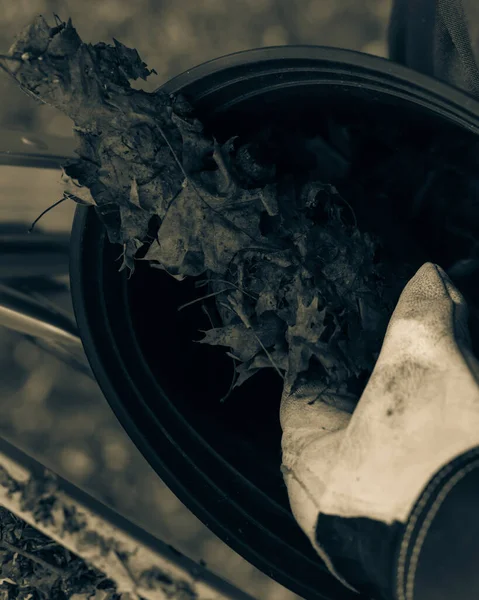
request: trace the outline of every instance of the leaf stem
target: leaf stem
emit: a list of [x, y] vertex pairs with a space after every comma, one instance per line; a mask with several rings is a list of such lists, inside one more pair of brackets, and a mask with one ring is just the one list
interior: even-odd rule
[[35, 219], [31, 226], [28, 230], [28, 234], [32, 232], [36, 223], [40, 220], [42, 216], [55, 207], [66, 200], [69, 199], [68, 196], [64, 196], [63, 198], [46, 209]]
[[352, 207], [348, 201], [336, 190], [335, 192], [338, 197], [343, 201], [350, 210], [353, 216], [354, 220], [354, 227], [357, 228], [357, 220], [356, 215]]
[[31, 553], [26, 551], [11, 544], [5, 540], [1, 539], [0, 542], [0, 546], [12, 553], [17, 553], [30, 560], [38, 564], [47, 570], [58, 575], [59, 577], [63, 577], [67, 574], [64, 570], [49, 563]]
[[214, 150], [213, 157], [219, 168], [225, 180], [226, 184], [226, 194], [232, 187], [237, 188], [237, 185], [228, 169], [226, 163], [222, 154], [221, 147], [216, 140], [213, 136]]
[[233, 360], [233, 376], [230, 385], [229, 389], [225, 395], [219, 400], [222, 403], [226, 401], [227, 399], [231, 394], [234, 388], [237, 379], [236, 374], [236, 361], [237, 359], [231, 355], [230, 355]]
[[223, 215], [220, 211], [216, 209], [207, 202], [200, 193], [196, 185], [186, 171], [182, 163], [178, 157], [162, 128], [157, 121], [150, 115], [143, 115], [136, 113], [135, 114], [139, 122], [149, 122], [153, 127], [157, 128], [162, 137], [170, 150], [175, 161], [179, 167], [188, 184], [190, 184], [198, 197], [209, 209], [215, 213], [224, 221], [248, 237], [256, 243], [260, 244], [261, 242], [256, 239], [245, 230]]
[[211, 293], [186, 303], [179, 306], [177, 310], [179, 311], [186, 307], [194, 304], [200, 301], [220, 294], [229, 291], [231, 291], [227, 289], [224, 289], [219, 291]]
[[[6, 66], [0, 63], [0, 69], [2, 70], [10, 76], [20, 88], [24, 93], [33, 99], [37, 102], [44, 104], [49, 104], [41, 98], [35, 94], [21, 83], [17, 78], [15, 74]], [[12, 57], [7, 57], [10, 58]]]
[[[257, 297], [248, 292], [239, 286], [230, 281], [222, 279], [213, 279], [209, 278], [209, 279], [202, 280], [201, 284], [202, 283], [204, 282], [208, 283], [209, 282], [220, 282], [226, 284], [231, 285], [237, 289], [239, 291], [257, 301]], [[200, 283], [201, 282], [197, 282], [199, 285]]]
[[205, 313], [209, 320], [211, 325], [211, 328], [215, 329], [215, 325], [211, 316], [206, 306], [207, 305], [202, 305], [202, 311]]
[[[249, 328], [252, 332], [261, 346], [273, 366], [283, 381], [285, 380], [285, 378], [269, 352], [266, 348], [257, 334], [251, 326]], [[228, 308], [241, 318], [241, 317], [234, 308], [230, 306], [225, 303], [219, 303], [224, 307]]]
[[254, 334], [268, 358], [277, 372], [280, 377], [284, 382], [285, 378], [284, 376], [281, 372], [279, 368], [273, 359], [271, 355], [264, 345], [259, 337], [253, 329], [252, 330], [253, 334]]

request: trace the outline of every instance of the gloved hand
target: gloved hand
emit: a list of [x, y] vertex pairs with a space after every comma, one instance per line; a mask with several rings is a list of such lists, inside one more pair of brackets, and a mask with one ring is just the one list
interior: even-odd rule
[[405, 524], [418, 497], [435, 473], [454, 458], [479, 445], [479, 363], [472, 354], [468, 326], [468, 311], [465, 300], [442, 269], [431, 263], [425, 263], [406, 286], [390, 321], [376, 366], [355, 410], [341, 398], [326, 396], [308, 405], [321, 388], [321, 383], [312, 381], [291, 395], [284, 389], [281, 408], [283, 472], [294, 516], [333, 575], [349, 588], [355, 590], [335, 568], [315, 534], [319, 514], [368, 518], [391, 525], [395, 520]]

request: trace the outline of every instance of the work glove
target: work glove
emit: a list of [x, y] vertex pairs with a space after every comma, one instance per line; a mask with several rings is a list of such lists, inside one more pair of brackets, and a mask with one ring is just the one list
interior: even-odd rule
[[321, 382], [311, 381], [292, 394], [286, 387], [282, 398], [280, 415], [282, 430], [282, 470], [294, 516], [331, 573], [351, 590], [358, 591], [344, 572], [340, 572], [325, 548], [326, 541], [318, 538], [317, 526], [319, 515], [369, 519], [391, 527], [393, 523], [406, 523], [417, 500], [432, 477], [452, 460], [479, 445], [479, 364], [472, 353], [468, 322], [468, 310], [465, 300], [443, 269], [433, 263], [425, 263], [406, 286], [391, 317], [376, 365], [356, 407], [347, 399], [330, 395], [323, 396], [311, 403], [321, 389]]

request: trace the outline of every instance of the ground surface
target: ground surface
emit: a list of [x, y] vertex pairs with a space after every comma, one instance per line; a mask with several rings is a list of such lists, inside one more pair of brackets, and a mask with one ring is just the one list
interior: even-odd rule
[[[0, 329], [0, 395], [2, 402], [0, 433], [72, 481], [78, 484], [194, 559], [204, 559], [211, 568], [260, 600], [292, 600], [295, 596], [262, 574], [223, 544], [193, 516], [159, 480], [120, 427], [96, 384], [38, 350], [15, 334]], [[143, 87], [151, 91], [171, 77], [204, 61], [232, 52], [263, 46], [294, 44], [330, 45], [385, 55], [385, 36], [390, 7], [390, 0], [219, 0], [81, 0], [0, 0], [0, 53], [8, 50], [14, 35], [36, 14], [42, 14], [52, 23], [54, 11], [63, 19], [71, 17], [81, 37], [88, 42], [111, 42], [112, 37], [138, 49], [144, 61], [159, 74]], [[0, 221], [32, 220], [45, 208], [61, 197], [58, 173], [0, 166]], [[71, 122], [47, 108], [35, 104], [0, 73], [0, 127], [71, 136]], [[47, 230], [70, 231], [74, 206], [63, 204], [43, 218], [42, 225]], [[69, 298], [61, 299], [68, 306]]]

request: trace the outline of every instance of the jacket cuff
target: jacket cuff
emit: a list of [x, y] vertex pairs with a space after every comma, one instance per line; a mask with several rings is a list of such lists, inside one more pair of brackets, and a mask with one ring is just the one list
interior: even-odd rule
[[458, 457], [446, 465], [431, 479], [415, 504], [406, 523], [395, 522], [390, 525], [369, 518], [349, 518], [320, 514], [317, 521], [316, 538], [330, 559], [336, 571], [356, 590], [378, 600], [468, 600], [477, 599], [479, 592], [479, 478], [479, 446]]
[[394, 600], [477, 600], [479, 594], [479, 446], [455, 459], [438, 472], [425, 489], [412, 511], [394, 557]]

